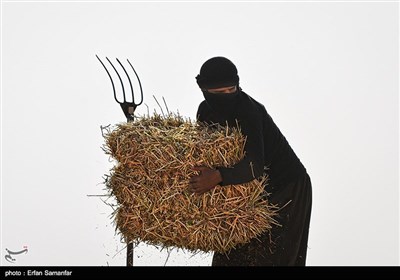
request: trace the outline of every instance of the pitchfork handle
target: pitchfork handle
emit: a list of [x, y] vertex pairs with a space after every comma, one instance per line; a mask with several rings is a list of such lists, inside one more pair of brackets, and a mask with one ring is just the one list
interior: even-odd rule
[[[133, 261], [134, 253], [133, 242], [128, 242], [127, 247], [127, 264], [126, 264], [128, 267], [133, 266]], [[127, 122], [132, 122], [134, 121], [133, 117], [131, 118], [128, 117], [127, 120]]]

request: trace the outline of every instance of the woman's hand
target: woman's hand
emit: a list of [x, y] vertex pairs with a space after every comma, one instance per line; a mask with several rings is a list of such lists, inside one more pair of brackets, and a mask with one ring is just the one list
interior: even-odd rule
[[219, 170], [214, 169], [203, 166], [198, 166], [193, 168], [193, 170], [198, 171], [201, 173], [198, 175], [192, 176], [189, 182], [189, 190], [197, 194], [202, 194], [210, 190], [220, 183], [222, 182], [222, 177], [219, 171]]

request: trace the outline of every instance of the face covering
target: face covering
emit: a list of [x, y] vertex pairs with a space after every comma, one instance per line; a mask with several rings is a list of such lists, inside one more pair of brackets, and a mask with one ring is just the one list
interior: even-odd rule
[[211, 107], [214, 110], [224, 115], [226, 115], [226, 117], [232, 116], [232, 114], [236, 111], [236, 107], [240, 98], [240, 88], [239, 88], [233, 93], [210, 93], [207, 91], [203, 91], [204, 98]]

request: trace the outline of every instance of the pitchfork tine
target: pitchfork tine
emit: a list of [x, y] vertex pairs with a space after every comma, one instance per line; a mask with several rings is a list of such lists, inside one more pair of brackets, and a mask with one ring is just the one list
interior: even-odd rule
[[141, 101], [137, 104], [135, 105], [137, 106], [141, 105], [143, 101], [143, 92], [141, 82], [137, 73], [132, 65], [128, 59], [127, 60], [129, 64], [133, 70], [135, 74], [139, 84], [141, 95]]
[[100, 62], [106, 71], [111, 81], [114, 95], [114, 99], [119, 103], [119, 102], [116, 96], [115, 86], [112, 78], [108, 70], [104, 64], [98, 56], [96, 55], [97, 58]]
[[[134, 96], [133, 86], [132, 85], [131, 80], [126, 70], [122, 64], [119, 60], [120, 59], [116, 58], [117, 61], [120, 65], [124, 71], [128, 79], [130, 85], [132, 96], [132, 103], [135, 103]], [[139, 83], [140, 85], [140, 82]]]
[[124, 87], [123, 82], [118, 72], [114, 66], [108, 58], [107, 56], [106, 58], [113, 68], [117, 75], [120, 81], [122, 87], [123, 93], [123, 98], [124, 98], [123, 102], [126, 102], [125, 90]]

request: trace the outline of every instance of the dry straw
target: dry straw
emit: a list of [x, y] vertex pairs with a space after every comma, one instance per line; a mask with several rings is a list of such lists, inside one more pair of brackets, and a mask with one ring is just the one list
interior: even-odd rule
[[218, 186], [203, 195], [197, 195], [188, 191], [188, 179], [197, 173], [192, 170], [193, 166], [202, 165], [210, 167], [219, 166], [230, 167], [243, 158], [245, 139], [238, 129], [218, 126], [213, 128], [197, 124], [176, 114], [165, 116], [156, 115], [138, 118], [134, 122], [121, 124], [107, 130], [105, 137], [104, 151], [118, 161], [105, 183], [117, 202], [117, 207], [113, 215], [117, 227], [126, 241], [140, 242], [144, 241], [150, 244], [165, 247], [174, 246], [196, 252], [200, 250], [206, 252], [212, 251], [225, 252], [258, 236], [276, 223], [273, 218], [276, 213], [276, 208], [267, 203], [264, 187], [267, 177], [241, 185], [235, 185], [222, 187]]

